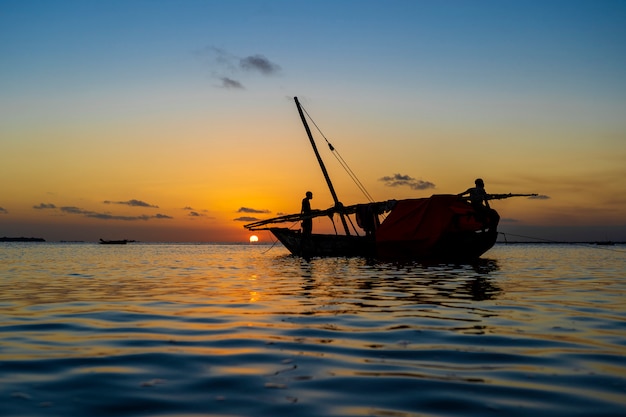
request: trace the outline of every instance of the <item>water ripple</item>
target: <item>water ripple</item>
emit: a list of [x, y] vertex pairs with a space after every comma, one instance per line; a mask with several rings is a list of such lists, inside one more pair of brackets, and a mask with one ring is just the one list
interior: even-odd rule
[[96, 245], [43, 245], [4, 246], [6, 264], [0, 267], [0, 415], [7, 416], [260, 416], [496, 416], [620, 416], [626, 413], [626, 319], [623, 257], [598, 254], [588, 248], [531, 246], [495, 247], [490, 258], [475, 265], [370, 262], [363, 259], [312, 259], [309, 263], [280, 251], [267, 255], [263, 246], [205, 245], [130, 245], [124, 248], [106, 248]]

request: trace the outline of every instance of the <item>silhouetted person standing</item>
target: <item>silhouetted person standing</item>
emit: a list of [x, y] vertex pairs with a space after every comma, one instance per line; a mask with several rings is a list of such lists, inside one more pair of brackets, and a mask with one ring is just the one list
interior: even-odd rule
[[[302, 201], [301, 214], [306, 215], [311, 215], [311, 208], [310, 201], [313, 197], [313, 193], [307, 190], [305, 198]], [[312, 218], [304, 218], [301, 225], [302, 227], [302, 232], [305, 237], [309, 237], [312, 232]]]

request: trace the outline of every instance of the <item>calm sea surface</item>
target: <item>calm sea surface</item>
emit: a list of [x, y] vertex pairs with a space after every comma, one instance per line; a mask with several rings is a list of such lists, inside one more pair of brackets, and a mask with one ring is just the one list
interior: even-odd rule
[[238, 245], [132, 244], [127, 245], [2, 243], [0, 247], [0, 416], [12, 416], [474, 416], [626, 416], [626, 246], [603, 247], [567, 245], [497, 245], [476, 265], [379, 263], [360, 259], [314, 259], [309, 262], [288, 255], [283, 247]]

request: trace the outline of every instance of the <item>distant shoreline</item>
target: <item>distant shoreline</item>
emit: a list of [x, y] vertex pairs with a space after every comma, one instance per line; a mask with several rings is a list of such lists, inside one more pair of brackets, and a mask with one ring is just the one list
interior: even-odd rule
[[28, 237], [0, 237], [0, 242], [46, 242], [46, 240], [42, 238]]
[[575, 245], [579, 244], [590, 245], [606, 246], [626, 244], [626, 242], [622, 241], [506, 241], [497, 241], [496, 244], [545, 244], [549, 245], [552, 244], [558, 244]]

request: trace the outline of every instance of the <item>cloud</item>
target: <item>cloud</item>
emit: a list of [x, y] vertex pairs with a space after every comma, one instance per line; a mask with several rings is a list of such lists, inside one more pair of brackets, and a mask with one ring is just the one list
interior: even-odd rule
[[49, 203], [48, 204], [44, 203], [40, 203], [39, 205], [35, 206], [33, 206], [33, 209], [54, 209], [57, 207], [53, 204]]
[[280, 71], [280, 66], [268, 60], [265, 56], [257, 54], [257, 55], [247, 57], [240, 60], [239, 64], [241, 68], [247, 71], [257, 71], [265, 75], [271, 75]]
[[245, 216], [241, 216], [243, 217], [240, 217], [233, 219], [234, 221], [251, 222], [261, 220], [255, 217]]
[[222, 88], [229, 89], [245, 89], [245, 88], [239, 81], [231, 79], [232, 78], [226, 77], [220, 77], [221, 83], [220, 87]]
[[133, 207], [139, 207], [156, 208], [160, 208], [156, 205], [152, 205], [143, 201], [135, 199], [130, 199], [132, 200], [124, 201], [112, 201], [106, 200], [102, 203], [107, 204], [112, 204], [127, 205]]
[[8, 214], [8, 212], [5, 208], [1, 207], [0, 208], [0, 214]]
[[61, 211], [65, 213], [77, 215], [81, 215], [85, 217], [98, 219], [103, 220], [135, 221], [147, 221], [151, 219], [172, 219], [173, 217], [163, 214], [149, 215], [129, 216], [115, 215], [108, 213], [100, 213], [82, 209], [77, 207], [71, 206], [65, 206], [60, 208]]
[[544, 200], [552, 198], [546, 195], [538, 195], [536, 196], [530, 196], [529, 199], [533, 199]]
[[280, 66], [261, 54], [256, 54], [248, 56], [242, 58], [223, 49], [212, 46], [209, 46], [196, 52], [196, 56], [206, 63], [209, 66], [211, 77], [218, 79], [220, 83], [218, 87], [226, 89], [245, 89], [244, 83], [238, 79], [245, 74], [260, 74], [264, 76], [270, 76], [278, 73], [282, 70]]
[[239, 61], [239, 58], [232, 54], [220, 48], [212, 46], [208, 46], [197, 52], [196, 54], [205, 61], [207, 61], [212, 68], [219, 67], [223, 71], [233, 72], [236, 71], [237, 67], [236, 63]]
[[213, 217], [208, 217], [208, 210], [204, 209], [205, 210], [197, 210], [190, 206], [187, 206], [182, 209], [190, 212], [187, 215], [187, 217], [196, 218], [200, 218], [200, 217], [213, 219]]
[[386, 176], [379, 179], [379, 181], [385, 182], [385, 185], [391, 187], [396, 187], [407, 186], [414, 190], [423, 190], [428, 189], [435, 188], [435, 184], [428, 181], [418, 180], [407, 175], [397, 174], [392, 175], [394, 176]]
[[66, 213], [73, 214], [83, 214], [90, 213], [86, 211], [77, 207], [71, 206], [65, 206], [60, 208], [61, 211]]
[[86, 217], [93, 218], [101, 220], [112, 220], [131, 221], [140, 220], [145, 221], [149, 220], [150, 216], [145, 215], [137, 216], [126, 216], [114, 215], [106, 213], [87, 212], [82, 214]]
[[518, 223], [519, 221], [519, 220], [512, 218], [501, 218], [500, 221], [502, 223]]
[[248, 213], [261, 214], [265, 214], [272, 213], [268, 210], [261, 210], [250, 208], [244, 207], [242, 207], [237, 210], [237, 213]]

